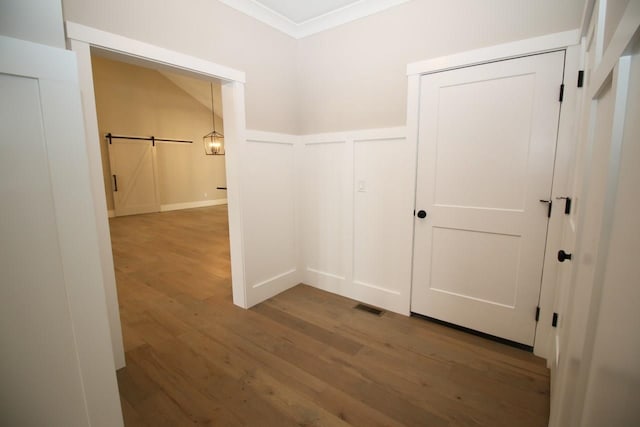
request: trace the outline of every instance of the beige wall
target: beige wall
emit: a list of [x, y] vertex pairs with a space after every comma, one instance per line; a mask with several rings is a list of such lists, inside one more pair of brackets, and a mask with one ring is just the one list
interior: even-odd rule
[[584, 0], [416, 0], [300, 40], [296, 40], [214, 0], [165, 0], [160, 8], [155, 0], [63, 0], [65, 19], [144, 41], [246, 71], [247, 126], [251, 129], [298, 134], [404, 125], [406, 118], [406, 63], [491, 45], [572, 29], [579, 27]]
[[[193, 140], [193, 144], [157, 143], [158, 183], [161, 205], [209, 200], [226, 199], [226, 191], [216, 190], [216, 186], [225, 186], [224, 156], [205, 156], [201, 137], [211, 131], [211, 111], [181, 89], [157, 71], [94, 56], [92, 60], [99, 130], [101, 137], [109, 132], [113, 134]], [[108, 210], [114, 209], [111, 187], [108, 147], [107, 139], [101, 138], [101, 149]], [[216, 130], [223, 131], [222, 120], [216, 115]], [[214, 97], [220, 98], [220, 85], [214, 84]]]
[[63, 0], [64, 19], [143, 41], [241, 70], [246, 72], [246, 102], [247, 126], [252, 129], [289, 133], [297, 133], [297, 128], [294, 86], [291, 82], [295, 79], [295, 65], [296, 41], [280, 32], [214, 0], [167, 0], [160, 2], [156, 0]]
[[303, 134], [321, 132], [396, 126], [406, 123], [406, 67], [408, 63], [477, 48], [572, 29], [579, 28], [584, 0], [415, 0], [388, 10], [300, 40], [298, 48], [298, 85], [299, 130]]

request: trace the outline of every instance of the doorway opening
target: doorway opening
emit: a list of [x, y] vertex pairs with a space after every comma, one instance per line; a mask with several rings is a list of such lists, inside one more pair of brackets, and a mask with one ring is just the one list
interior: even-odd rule
[[[227, 193], [228, 225], [221, 225], [221, 229], [228, 230], [228, 237], [225, 251], [229, 253], [231, 292], [233, 304], [247, 308], [240, 196], [239, 156], [245, 132], [244, 73], [227, 67], [124, 37], [73, 23], [67, 22], [66, 27], [69, 46], [77, 58], [84, 113], [86, 140], [91, 179], [91, 185], [107, 306], [115, 365], [117, 370], [125, 366], [125, 359], [113, 257], [105, 192], [106, 187], [111, 192], [111, 180], [106, 181], [102, 166], [102, 157], [100, 151], [102, 135], [98, 125], [92, 66], [92, 55], [104, 56], [129, 64], [198, 79], [220, 85], [220, 93], [224, 110], [220, 108], [224, 125], [225, 143], [225, 155], [208, 157], [223, 157], [225, 182], [213, 181], [214, 193]], [[144, 134], [125, 133], [124, 136], [158, 137], [164, 139], [190, 140], [189, 138], [154, 135], [145, 130], [138, 130]], [[202, 137], [212, 130], [207, 128], [203, 134], [193, 138], [193, 144], [201, 147], [204, 153]], [[173, 149], [183, 148], [166, 145], [159, 149], [168, 153]], [[203, 237], [209, 230], [196, 228], [193, 232]], [[224, 210], [224, 205], [214, 206], [202, 208]], [[173, 210], [163, 215], [178, 215]], [[220, 196], [206, 194], [209, 199]], [[193, 249], [185, 246], [184, 253]], [[116, 134], [112, 129], [106, 133]], [[226, 186], [228, 190], [217, 190]], [[177, 203], [181, 207], [195, 207], [181, 205]], [[171, 159], [171, 155], [164, 157]]]
[[124, 350], [128, 360], [136, 360], [140, 348], [171, 339], [189, 329], [190, 318], [206, 303], [214, 306], [232, 303], [225, 163], [225, 155], [211, 155], [206, 137], [214, 128], [219, 135], [224, 135], [220, 81], [198, 79], [171, 71], [141, 65], [111, 53], [92, 51], [91, 58], [103, 173], [115, 272]]

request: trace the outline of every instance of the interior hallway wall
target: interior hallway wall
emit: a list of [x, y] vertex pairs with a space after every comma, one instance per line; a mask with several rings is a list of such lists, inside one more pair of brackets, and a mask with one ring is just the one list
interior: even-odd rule
[[406, 64], [469, 50], [579, 28], [584, 0], [450, 0], [415, 0], [359, 20], [301, 39], [298, 46], [297, 84], [300, 133], [305, 134], [400, 126], [405, 126], [407, 90]]
[[[216, 186], [225, 186], [225, 156], [205, 156], [201, 137], [212, 130], [211, 109], [204, 106], [177, 86], [158, 71], [100, 57], [93, 56], [92, 61], [100, 137], [109, 132], [114, 134], [192, 140], [192, 144], [157, 143], [158, 185], [161, 205], [226, 199], [226, 190], [216, 190]], [[102, 162], [108, 210], [113, 210], [114, 206], [109, 162], [108, 141], [101, 137]], [[223, 133], [223, 122], [216, 112], [216, 130]], [[214, 84], [214, 96], [217, 100], [221, 97], [219, 84]]]
[[296, 40], [217, 1], [209, 0], [137, 0], [133, 2], [128, 0], [63, 0], [64, 19], [197, 57], [246, 72], [246, 115], [248, 128], [287, 133], [297, 133], [295, 85], [291, 83], [295, 80]]
[[62, 17], [62, 9], [60, 0], [1, 0], [0, 5], [0, 34], [37, 43], [60, 48], [65, 48], [65, 38]]

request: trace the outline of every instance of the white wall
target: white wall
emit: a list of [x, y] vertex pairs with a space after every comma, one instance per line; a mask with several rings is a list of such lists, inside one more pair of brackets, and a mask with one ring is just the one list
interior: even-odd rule
[[62, 9], [60, 0], [0, 0], [0, 33], [7, 36], [61, 48], [65, 48], [64, 28], [62, 24]]
[[578, 28], [584, 0], [458, 0], [452, 1], [430, 0], [415, 0], [382, 12], [300, 40], [298, 46], [298, 87], [299, 129], [301, 134], [399, 126], [404, 125], [406, 120], [406, 67], [408, 63], [497, 44]]
[[640, 181], [640, 170], [637, 166], [640, 159], [640, 126], [637, 119], [640, 115], [640, 43], [637, 43], [631, 66], [631, 75], [619, 174], [613, 212], [611, 235], [606, 264], [604, 269], [601, 299], [584, 404], [583, 421], [585, 426], [628, 426], [640, 423], [640, 400], [637, 393], [640, 388], [640, 333], [638, 329], [640, 322], [640, 287], [637, 282], [640, 275], [640, 218], [637, 213], [640, 208], [638, 185]]
[[291, 83], [295, 80], [295, 55], [296, 41], [280, 32], [214, 0], [166, 0], [159, 5], [156, 0], [138, 0], [133, 2], [128, 0], [63, 0], [64, 19], [194, 56], [246, 72], [246, 108], [247, 126], [252, 129], [289, 133], [297, 133], [295, 86]]
[[611, 2], [594, 0], [589, 3], [595, 12], [585, 14], [584, 29], [587, 65], [584, 92], [586, 103], [585, 114], [577, 126], [583, 130], [581, 139], [586, 155], [578, 157], [576, 179], [582, 181], [576, 199], [577, 239], [571, 250], [573, 258], [565, 268], [572, 272], [567, 298], [558, 307], [560, 334], [560, 363], [552, 378], [551, 426], [630, 426], [640, 424], [640, 402], [637, 391], [640, 384], [640, 336], [637, 331], [640, 323], [637, 307], [640, 302], [638, 283], [640, 248], [640, 224], [637, 217], [639, 176], [637, 165], [640, 155], [638, 148], [640, 103], [640, 2]]

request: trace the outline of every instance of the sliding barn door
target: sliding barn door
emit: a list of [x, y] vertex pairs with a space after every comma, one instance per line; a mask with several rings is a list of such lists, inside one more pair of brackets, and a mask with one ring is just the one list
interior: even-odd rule
[[157, 186], [157, 169], [155, 157], [155, 148], [150, 141], [124, 140], [113, 139], [109, 141], [109, 153], [111, 172], [112, 187], [115, 215], [120, 216], [156, 212], [160, 212], [160, 204]]
[[425, 75], [421, 80], [420, 114], [414, 260], [412, 311], [431, 317], [531, 346], [534, 340], [536, 307], [538, 303], [546, 238], [550, 197], [560, 105], [559, 92], [563, 77], [564, 55], [562, 51]]

